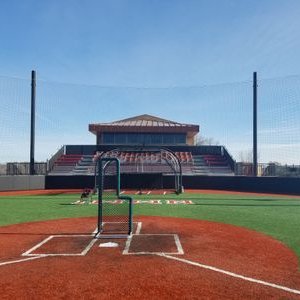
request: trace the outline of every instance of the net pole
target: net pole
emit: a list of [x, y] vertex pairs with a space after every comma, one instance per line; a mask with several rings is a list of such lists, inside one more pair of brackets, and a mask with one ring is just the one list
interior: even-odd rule
[[253, 75], [253, 176], [257, 177], [257, 72], [254, 72]]
[[96, 176], [98, 172], [97, 180], [98, 192], [98, 228], [97, 230], [99, 234], [102, 230], [102, 202], [103, 186], [103, 182], [102, 165], [102, 161], [100, 158], [97, 162], [96, 169], [97, 169], [96, 174]]
[[117, 195], [119, 198], [120, 194], [120, 161], [117, 159], [115, 159], [116, 164], [117, 180]]
[[36, 72], [33, 70], [31, 74], [31, 121], [30, 140], [30, 169], [29, 171], [30, 175], [34, 175], [35, 171], [34, 170], [34, 162], [35, 138], [35, 111], [36, 91]]

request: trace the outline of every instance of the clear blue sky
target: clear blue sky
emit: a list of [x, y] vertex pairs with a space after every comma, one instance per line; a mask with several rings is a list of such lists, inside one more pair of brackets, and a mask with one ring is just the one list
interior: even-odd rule
[[[251, 88], [252, 72], [257, 71], [260, 79], [300, 74], [300, 0], [294, 0], [151, 0], [88, 0], [23, 0], [0, 0], [0, 75], [6, 77], [29, 78], [31, 69], [37, 70], [38, 79], [43, 79], [46, 83], [38, 85], [38, 107], [37, 126], [37, 144], [38, 158], [44, 160], [63, 143], [95, 143], [94, 137], [87, 132], [87, 123], [116, 120], [141, 113], [151, 113], [178, 121], [199, 124], [204, 135], [214, 138], [228, 147], [238, 160], [238, 150], [247, 151], [251, 145], [251, 102]], [[28, 91], [21, 85], [3, 78], [0, 84], [3, 90], [0, 94], [0, 110], [10, 114], [16, 106], [19, 110], [10, 119], [21, 134], [28, 123], [29, 110], [24, 107]], [[278, 123], [266, 122], [267, 111], [261, 113], [261, 136], [266, 153], [272, 147], [284, 147], [291, 142], [300, 147], [300, 139], [283, 141], [284, 132], [280, 135], [277, 129], [285, 125], [288, 131], [299, 132], [296, 114], [287, 123], [288, 113], [277, 116]], [[16, 160], [25, 159], [28, 155], [26, 150], [23, 158], [17, 157], [15, 138], [7, 127], [8, 123], [1, 113], [0, 134], [11, 141], [11, 152]], [[249, 82], [247, 93], [239, 83], [232, 88], [218, 84], [226, 82], [245, 82]], [[57, 108], [67, 103], [72, 106], [73, 114], [68, 114], [61, 108], [62, 115], [57, 114]], [[297, 79], [292, 88], [294, 97], [286, 99], [288, 103], [297, 103]], [[198, 90], [177, 88], [184, 86], [205, 86], [218, 85]], [[236, 115], [231, 111], [224, 112], [226, 101], [235, 106]], [[279, 91], [271, 97], [277, 104], [285, 94]], [[4, 91], [13, 90], [19, 87], [14, 100], [25, 97], [17, 106], [12, 99], [15, 93]], [[275, 82], [265, 94], [267, 100], [277, 87]], [[90, 105], [96, 105], [94, 110], [85, 110], [83, 101], [90, 101]], [[57, 136], [63, 127], [74, 128], [63, 136]], [[84, 85], [115, 86], [111, 89], [91, 88]], [[264, 133], [277, 132], [278, 138], [273, 141]], [[74, 86], [53, 84], [46, 82], [75, 82]], [[149, 90], [137, 89], [118, 89], [119, 87], [149, 87]], [[150, 89], [153, 87], [178, 87], [170, 90]], [[270, 160], [279, 160], [283, 152], [276, 153]], [[290, 162], [300, 163], [293, 152]], [[106, 99], [106, 111], [98, 99]], [[11, 160], [11, 156], [1, 156], [0, 161]], [[300, 112], [299, 105], [293, 108], [293, 112]], [[17, 114], [22, 114], [26, 117], [22, 122]], [[268, 160], [267, 154], [263, 154], [262, 161]], [[213, 119], [223, 122], [219, 127]], [[268, 101], [267, 108], [271, 108], [273, 104]], [[28, 129], [23, 135], [28, 139]], [[179, 105], [186, 99], [186, 106]], [[47, 135], [47, 142], [40, 142]], [[235, 129], [223, 131], [225, 127]], [[111, 107], [118, 107], [113, 113]], [[246, 120], [247, 126], [240, 125]], [[115, 101], [121, 101], [118, 106]], [[151, 101], [157, 102], [151, 106]], [[79, 116], [83, 110], [84, 116]]]
[[1, 0], [0, 5], [0, 36], [1, 44], [0, 51], [1, 75], [27, 77], [31, 69], [38, 70], [39, 76], [47, 80], [105, 85], [157, 86], [180, 85], [199, 85], [232, 81], [241, 81], [250, 79], [253, 71], [258, 71], [261, 77], [265, 78], [299, 74], [300, 66], [299, 54], [300, 50], [300, 1], [296, 0], [180, 0], [113, 0], [109, 1], [97, 0], [35, 0]]

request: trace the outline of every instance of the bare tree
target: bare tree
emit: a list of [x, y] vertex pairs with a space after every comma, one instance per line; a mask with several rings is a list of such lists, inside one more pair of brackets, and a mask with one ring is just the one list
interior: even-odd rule
[[0, 175], [6, 175], [6, 164], [0, 164]]
[[209, 137], [207, 138], [203, 136], [198, 135], [197, 138], [196, 145], [219, 145], [219, 142], [214, 139], [215, 138]]
[[[253, 163], [253, 150], [251, 149], [247, 149], [249, 150], [240, 151], [239, 154], [239, 161], [242, 162], [249, 163]], [[260, 155], [258, 152], [258, 158], [259, 160]]]

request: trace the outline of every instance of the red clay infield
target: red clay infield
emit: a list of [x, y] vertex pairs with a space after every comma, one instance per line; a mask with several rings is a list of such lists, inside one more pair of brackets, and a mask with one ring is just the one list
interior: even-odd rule
[[[65, 219], [0, 227], [0, 287], [2, 299], [174, 299], [300, 299], [300, 275], [298, 269], [297, 258], [292, 251], [276, 240], [257, 232], [234, 226], [205, 221], [174, 218], [150, 217], [136, 217], [135, 222], [142, 222], [139, 228], [135, 223], [135, 229], [140, 228], [140, 236], [134, 235], [131, 242], [124, 239], [93, 239], [87, 236], [95, 229], [96, 218]], [[99, 243], [117, 242], [119, 247], [111, 248], [99, 247]], [[36, 256], [64, 254], [66, 256]], [[156, 254], [161, 252], [170, 253], [163, 256]], [[152, 254], [137, 254], [142, 252], [152, 252]], [[284, 287], [291, 289], [287, 291], [280, 289]], [[26, 251], [28, 256], [20, 255]], [[176, 254], [183, 250], [185, 254]], [[226, 274], [222, 270], [232, 272]], [[210, 266], [218, 269], [211, 270]]]

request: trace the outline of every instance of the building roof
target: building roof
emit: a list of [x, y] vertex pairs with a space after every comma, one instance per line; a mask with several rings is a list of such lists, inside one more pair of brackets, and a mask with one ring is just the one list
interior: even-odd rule
[[95, 134], [98, 132], [187, 132], [197, 134], [199, 131], [199, 126], [191, 124], [185, 124], [169, 120], [164, 119], [154, 116], [146, 114], [137, 116], [108, 123], [99, 123], [89, 124], [89, 130]]

